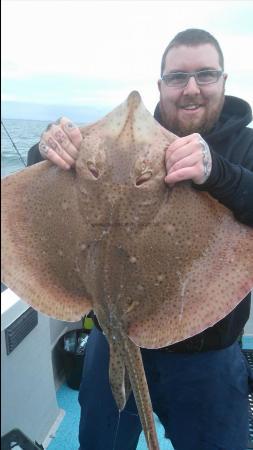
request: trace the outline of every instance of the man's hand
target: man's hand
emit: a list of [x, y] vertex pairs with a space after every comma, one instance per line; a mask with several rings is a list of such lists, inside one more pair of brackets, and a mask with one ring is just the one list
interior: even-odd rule
[[174, 184], [183, 180], [191, 180], [197, 184], [203, 184], [208, 178], [210, 174], [212, 166], [212, 160], [210, 151], [208, 145], [198, 133], [195, 133], [181, 138], [177, 138], [166, 150], [165, 157], [165, 161], [167, 174], [164, 181], [169, 184]]
[[39, 144], [39, 149], [42, 157], [49, 160], [61, 168], [67, 170], [74, 166], [79, 152], [79, 148], [82, 140], [82, 136], [79, 128], [66, 117], [63, 117], [56, 122], [48, 126], [47, 130], [43, 132]]

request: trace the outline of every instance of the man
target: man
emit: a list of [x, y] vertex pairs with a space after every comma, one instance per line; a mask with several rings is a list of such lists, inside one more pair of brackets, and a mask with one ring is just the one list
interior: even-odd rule
[[[234, 212], [235, 218], [246, 224], [253, 226], [253, 130], [245, 127], [252, 119], [250, 106], [244, 100], [224, 95], [227, 76], [224, 72], [224, 65], [222, 52], [216, 39], [205, 30], [189, 29], [176, 35], [164, 52], [161, 69], [161, 78], [158, 82], [160, 97], [154, 116], [165, 127], [179, 136], [168, 148], [165, 155], [166, 175], [165, 182], [170, 185], [183, 180], [191, 180], [194, 188], [206, 191]], [[176, 450], [245, 450], [248, 436], [248, 393], [250, 372], [241, 352], [237, 340], [249, 316], [250, 300], [249, 294], [228, 316], [217, 324], [196, 336], [164, 349], [154, 350], [141, 350], [154, 412], [157, 414]], [[102, 332], [96, 327], [91, 334], [87, 346], [83, 376], [79, 397], [81, 408], [80, 433], [80, 450], [136, 450], [141, 427], [133, 396], [131, 395], [123, 412], [119, 415], [110, 389], [108, 375], [108, 345]], [[47, 158], [64, 169], [74, 166], [81, 140], [80, 132], [68, 119], [64, 118], [43, 133], [39, 146], [42, 157]], [[38, 148], [29, 151], [28, 161], [32, 162], [32, 156], [37, 154], [35, 162], [41, 159], [38, 155]]]

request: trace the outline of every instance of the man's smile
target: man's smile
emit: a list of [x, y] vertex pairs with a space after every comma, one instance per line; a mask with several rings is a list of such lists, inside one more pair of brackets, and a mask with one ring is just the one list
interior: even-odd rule
[[178, 107], [178, 111], [186, 115], [186, 116], [190, 116], [199, 114], [203, 113], [204, 109], [204, 105], [202, 104], [191, 103], [183, 105], [182, 105]]
[[204, 102], [202, 99], [192, 98], [194, 99], [187, 98], [189, 99], [184, 98], [186, 99], [181, 99], [181, 101], [178, 105], [179, 109], [182, 109], [188, 111], [194, 111], [204, 107]]
[[200, 108], [202, 106], [200, 105], [194, 104], [190, 104], [188, 105], [182, 106], [182, 109], [189, 110], [195, 110]]

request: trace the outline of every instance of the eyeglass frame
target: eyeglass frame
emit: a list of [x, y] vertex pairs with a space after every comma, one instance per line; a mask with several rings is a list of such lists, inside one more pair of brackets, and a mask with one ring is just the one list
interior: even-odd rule
[[[222, 69], [203, 69], [205, 70], [201, 70], [193, 72], [171, 72], [168, 74], [162, 76], [161, 79], [168, 87], [181, 88], [185, 88], [187, 85], [191, 77], [193, 76], [198, 86], [203, 86], [211, 84], [217, 83], [220, 78], [224, 72]], [[176, 75], [178, 74], [182, 74], [187, 75], [187, 77], [184, 85], [179, 86], [174, 85], [168, 85], [166, 82], [166, 77], [170, 75]], [[197, 79], [197, 74], [202, 73], [204, 72], [216, 72], [217, 74], [217, 78], [215, 81], [207, 82], [199, 82]]]

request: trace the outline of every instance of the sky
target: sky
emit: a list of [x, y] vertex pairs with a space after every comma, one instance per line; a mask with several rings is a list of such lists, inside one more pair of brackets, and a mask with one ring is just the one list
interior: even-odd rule
[[225, 70], [228, 74], [226, 94], [238, 96], [246, 100], [253, 106], [253, 1], [199, 1], [160, 1], [130, 0], [126, 1], [46, 0], [2, 0], [2, 70], [2, 116], [6, 118], [25, 118], [45, 120], [56, 120], [59, 116], [66, 115], [76, 121], [83, 123], [95, 120], [108, 112], [122, 102], [133, 89], [139, 91], [147, 108], [152, 112], [158, 100], [157, 81], [160, 75], [160, 62], [164, 49], [175, 34], [187, 28], [202, 28], [210, 32], [218, 39], [225, 57]]

